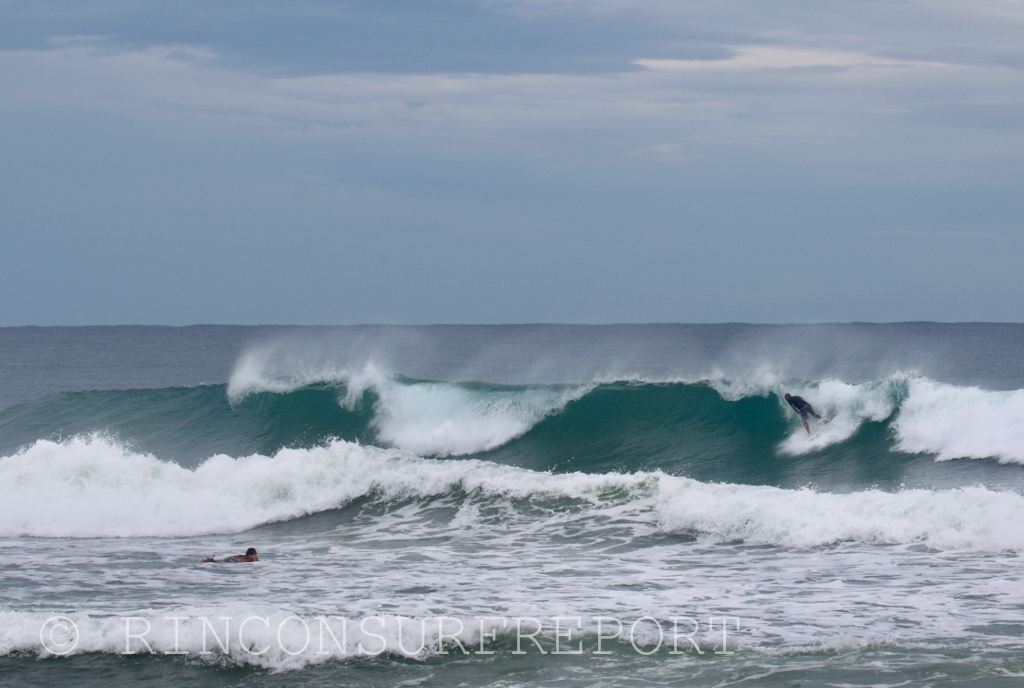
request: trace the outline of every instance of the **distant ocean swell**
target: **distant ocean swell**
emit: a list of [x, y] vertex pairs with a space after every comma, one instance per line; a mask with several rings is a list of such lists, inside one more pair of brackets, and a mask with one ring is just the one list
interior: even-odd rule
[[[130, 451], [98, 435], [59, 442], [40, 440], [17, 454], [0, 459], [0, 536], [77, 537], [183, 536], [239, 532], [261, 525], [342, 507], [360, 499], [386, 503], [408, 500], [426, 505], [442, 498], [478, 508], [517, 502], [506, 518], [516, 518], [515, 509], [547, 509], [556, 518], [590, 519], [609, 516], [641, 529], [800, 548], [842, 543], [921, 544], [938, 549], [988, 551], [1024, 550], [1024, 498], [1014, 492], [971, 487], [942, 490], [863, 491], [844, 494], [698, 481], [659, 472], [551, 474], [477, 460], [426, 459], [398, 450], [363, 446], [341, 440], [310, 449], [284, 449], [273, 456], [213, 457], [194, 469]], [[459, 511], [472, 521], [479, 508]]]

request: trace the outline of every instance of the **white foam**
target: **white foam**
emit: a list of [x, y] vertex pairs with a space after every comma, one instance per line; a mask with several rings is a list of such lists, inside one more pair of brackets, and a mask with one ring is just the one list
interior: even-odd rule
[[0, 459], [0, 536], [89, 537], [180, 536], [210, 533], [239, 532], [263, 523], [288, 519], [341, 506], [365, 495], [378, 494], [390, 500], [406, 496], [425, 497], [448, 493], [458, 488], [521, 496], [552, 491], [567, 496], [581, 496], [623, 482], [619, 476], [552, 476], [479, 461], [429, 461], [404, 452], [335, 441], [330, 446], [310, 449], [284, 449], [272, 457], [257, 455], [237, 459], [218, 454], [191, 471], [148, 454], [133, 453], [104, 436], [77, 437], [61, 443], [40, 440], [17, 454]]
[[365, 390], [372, 390], [377, 397], [372, 424], [384, 444], [421, 455], [444, 456], [466, 455], [494, 449], [526, 433], [547, 415], [559, 411], [568, 403], [585, 395], [594, 386], [576, 385], [505, 387], [396, 379], [371, 361], [356, 369], [339, 368], [314, 360], [282, 358], [277, 349], [253, 349], [239, 360], [228, 387], [229, 400], [237, 404], [248, 394], [267, 391], [281, 393], [320, 383], [344, 384], [346, 391], [341, 403], [350, 409], [361, 403]]
[[490, 388], [486, 390], [448, 383], [428, 382], [405, 384], [389, 381], [377, 386], [379, 398], [373, 423], [381, 440], [393, 446], [423, 455], [444, 456], [465, 455], [494, 449], [527, 432], [546, 416], [563, 408], [568, 403], [583, 396], [590, 388], [584, 387]]
[[261, 523], [294, 517], [344, 503], [361, 489], [345, 479], [344, 467], [353, 461], [370, 461], [384, 451], [352, 445], [338, 445], [329, 455], [284, 451], [274, 458], [257, 456], [235, 459], [222, 455], [212, 457], [193, 471], [150, 455], [130, 452], [115, 442], [99, 436], [73, 438], [63, 443], [41, 440], [16, 455], [0, 459], [0, 532], [4, 535], [29, 535], [62, 537], [163, 536], [242, 531]]
[[[523, 499], [570, 498], [584, 501], [596, 516], [628, 503], [630, 518], [640, 523], [657, 523], [667, 531], [690, 531], [725, 540], [737, 539], [794, 547], [812, 547], [843, 541], [874, 543], [922, 543], [936, 548], [990, 551], [1024, 550], [1024, 499], [1018, 493], [975, 487], [947, 490], [865, 491], [849, 494], [701, 482], [661, 473], [603, 474], [548, 474], [476, 460], [423, 459], [407, 453], [337, 441], [324, 448], [283, 450], [273, 457], [257, 455], [235, 459], [220, 454], [192, 471], [145, 454], [133, 453], [100, 436], [59, 442], [40, 441], [16, 455], [0, 459], [0, 536], [86, 537], [176, 536], [238, 532], [266, 523], [339, 507], [361, 497], [389, 500], [424, 499], [465, 491], [470, 501], [500, 497]], [[469, 520], [475, 513], [471, 507], [461, 517]]]
[[857, 384], [846, 383], [838, 380], [824, 380], [814, 383], [780, 380], [767, 373], [742, 382], [714, 378], [710, 384], [726, 399], [732, 400], [773, 393], [781, 399], [786, 392], [804, 397], [824, 419], [831, 419], [828, 424], [810, 419], [812, 435], [808, 436], [794, 413], [783, 402], [783, 409], [793, 422], [794, 429], [781, 445], [780, 450], [787, 454], [803, 454], [848, 440], [866, 422], [880, 422], [894, 416], [893, 430], [897, 449], [904, 452], [936, 454], [939, 460], [959, 458], [996, 458], [1003, 462], [1024, 463], [1024, 390], [993, 391], [938, 382], [912, 374], [899, 373], [882, 380]]
[[[822, 380], [814, 383], [781, 379], [767, 371], [762, 371], [752, 378], [740, 381], [733, 381], [722, 378], [713, 378], [708, 382], [725, 400], [736, 401], [746, 397], [775, 395], [779, 398], [782, 411], [792, 424], [793, 430], [778, 448], [782, 453], [793, 455], [806, 454], [850, 439], [865, 422], [882, 422], [893, 414], [905, 392], [909, 375], [900, 373], [878, 381], [855, 384], [833, 379]], [[783, 399], [786, 393], [805, 398], [822, 418], [808, 420], [812, 434], [808, 435], [798, 417]]]
[[821, 493], [808, 488], [797, 490], [724, 484], [706, 484], [679, 478], [659, 481], [657, 508], [664, 529], [705, 533], [721, 539], [805, 548], [847, 541], [884, 544], [922, 543], [938, 549], [1000, 551], [1024, 549], [1024, 533], [1015, 525], [1024, 515], [1024, 499], [1018, 493], [973, 487], [944, 490], [905, 490], [893, 493], [874, 490], [845, 494]]
[[[838, 380], [824, 380], [812, 385], [787, 388], [779, 384], [775, 390], [782, 402], [785, 412], [795, 423], [796, 428], [781, 445], [781, 452], [788, 454], [803, 454], [845, 441], [852, 437], [865, 422], [882, 422], [894, 413], [901, 397], [905, 394], [907, 376], [897, 375], [881, 381], [857, 384], [846, 383]], [[812, 434], [808, 436], [797, 416], [783, 399], [786, 392], [804, 397], [822, 418], [808, 420]]]
[[1024, 463], [1024, 390], [1002, 391], [988, 391], [973, 387], [958, 387], [922, 379], [914, 379], [909, 382], [909, 393], [902, 405], [894, 427], [898, 441], [897, 448], [903, 451], [915, 453], [934, 453], [941, 460], [957, 458], [997, 458], [1003, 462]]
[[135, 654], [182, 655], [212, 662], [224, 661], [279, 671], [294, 670], [334, 660], [383, 654], [419, 659], [451, 648], [459, 653], [479, 649], [481, 628], [486, 634], [503, 631], [497, 622], [452, 617], [414, 618], [393, 615], [353, 618], [330, 615], [297, 615], [272, 607], [236, 606], [174, 610], [160, 616], [147, 611], [129, 612], [116, 616], [94, 616], [82, 613], [60, 614], [0, 610], [0, 657], [15, 652], [32, 652], [44, 657], [55, 654], [72, 655], [96, 652], [123, 655]]
[[[631, 644], [635, 652], [680, 649], [673, 661], [685, 661], [682, 655], [692, 648], [689, 637], [703, 653], [721, 647], [722, 629], [666, 614], [655, 623], [655, 618], [620, 618], [621, 628], [605, 613], [550, 616], [544, 614], [467, 616], [463, 614], [420, 616], [388, 614], [346, 617], [335, 614], [296, 614], [273, 607], [235, 604], [216, 607], [193, 607], [157, 614], [147, 610], [100, 616], [83, 613], [57, 614], [45, 612], [0, 611], [0, 657], [16, 652], [31, 652], [42, 658], [97, 653], [120, 655], [186, 656], [192, 661], [257, 667], [277, 672], [298, 670], [332, 661], [381, 655], [423, 660], [440, 653], [459, 658], [511, 653], [537, 656], [552, 651], [557, 640], [560, 654], [588, 655], [598, 650], [598, 633], [602, 634], [600, 653], [628, 652]], [[733, 634], [729, 641], [731, 650], [755, 650]], [[673, 638], [674, 631], [693, 634], [688, 637]]]

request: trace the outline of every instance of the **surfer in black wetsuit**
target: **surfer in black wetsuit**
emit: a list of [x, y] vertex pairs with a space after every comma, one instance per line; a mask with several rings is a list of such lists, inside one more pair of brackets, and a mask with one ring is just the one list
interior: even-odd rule
[[805, 400], [798, 396], [792, 396], [788, 393], [784, 395], [785, 399], [794, 410], [799, 413], [806, 431], [810, 436], [810, 431], [807, 419], [809, 415], [820, 420], [821, 416], [816, 413], [811, 405]]
[[226, 557], [225, 559], [218, 561], [212, 556], [203, 558], [200, 562], [204, 563], [208, 562], [219, 563], [242, 563], [259, 561], [256, 549], [254, 548], [249, 548], [244, 555], [237, 555]]

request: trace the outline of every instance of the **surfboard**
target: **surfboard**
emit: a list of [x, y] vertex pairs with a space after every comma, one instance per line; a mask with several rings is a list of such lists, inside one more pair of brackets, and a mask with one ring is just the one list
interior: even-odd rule
[[823, 430], [823, 426], [827, 425], [832, 418], [818, 420], [817, 427], [811, 430], [808, 435], [808, 439], [814, 438], [818, 434]]

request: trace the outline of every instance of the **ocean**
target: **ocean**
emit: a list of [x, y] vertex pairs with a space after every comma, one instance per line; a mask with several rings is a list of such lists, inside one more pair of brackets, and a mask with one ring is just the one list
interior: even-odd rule
[[[1024, 324], [724, 325], [2, 328], [0, 336], [0, 685], [9, 686], [901, 686], [1019, 686], [1024, 670]], [[782, 396], [801, 395], [820, 415], [807, 432]], [[256, 547], [256, 563], [201, 563], [199, 559], [239, 554]]]

